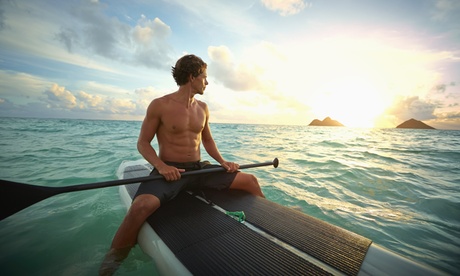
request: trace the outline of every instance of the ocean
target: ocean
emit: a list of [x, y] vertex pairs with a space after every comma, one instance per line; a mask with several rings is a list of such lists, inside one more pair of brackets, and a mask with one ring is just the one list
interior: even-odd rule
[[[245, 171], [257, 176], [267, 198], [371, 239], [375, 243], [414, 260], [434, 267], [452, 275], [460, 275], [460, 131], [432, 130], [386, 129], [228, 124], [211, 123], [214, 138], [224, 158], [243, 164], [260, 163], [279, 158], [280, 164], [278, 168], [269, 167], [253, 168]], [[117, 187], [61, 194], [44, 200], [0, 221], [0, 274], [5, 275], [96, 275], [100, 264], [126, 211], [120, 201]], [[123, 160], [136, 160], [143, 159], [135, 147], [141, 122], [55, 119], [0, 118], [0, 179], [36, 185], [61, 186], [99, 182], [116, 179], [116, 170]], [[157, 271], [149, 258], [137, 245], [119, 270], [118, 275], [156, 275]], [[209, 156], [202, 150], [203, 159], [210, 160]]]

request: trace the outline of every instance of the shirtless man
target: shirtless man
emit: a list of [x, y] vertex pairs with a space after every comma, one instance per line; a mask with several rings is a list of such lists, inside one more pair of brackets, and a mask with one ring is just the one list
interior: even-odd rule
[[[202, 95], [207, 85], [207, 64], [200, 58], [194, 55], [186, 55], [178, 60], [172, 71], [173, 76], [179, 88], [175, 92], [153, 100], [147, 110], [141, 129], [137, 145], [139, 152], [155, 168], [151, 174], [161, 174], [165, 180], [153, 181], [142, 183], [128, 212], [117, 232], [100, 270], [100, 275], [112, 275], [126, 257], [132, 247], [136, 244], [138, 232], [146, 219], [163, 204], [175, 197], [181, 190], [194, 188], [237, 189], [244, 190], [258, 196], [264, 197], [257, 180], [253, 175], [238, 171], [239, 164], [226, 161], [221, 155], [213, 139], [209, 124], [209, 110], [205, 103], [195, 99], [196, 94]], [[187, 170], [193, 170], [212, 167], [208, 162], [201, 162], [200, 146], [201, 142], [209, 155], [217, 161], [227, 172], [211, 174], [205, 177], [193, 176], [181, 178], [181, 173]], [[158, 154], [150, 144], [156, 134], [159, 150]]]

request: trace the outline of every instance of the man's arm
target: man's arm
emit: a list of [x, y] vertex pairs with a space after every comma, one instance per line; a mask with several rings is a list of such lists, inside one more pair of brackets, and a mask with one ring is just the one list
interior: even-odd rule
[[158, 99], [152, 101], [147, 109], [146, 115], [143, 121], [137, 143], [137, 148], [141, 155], [152, 165], [158, 170], [158, 172], [166, 178], [166, 180], [171, 181], [177, 180], [181, 178], [180, 172], [185, 171], [182, 169], [178, 169], [174, 167], [166, 165], [158, 156], [151, 143], [160, 125], [161, 121], [161, 104]]
[[223, 168], [227, 169], [228, 172], [232, 172], [237, 171], [239, 167], [238, 163], [228, 162], [224, 159], [219, 151], [215, 142], [212, 136], [212, 135], [209, 124], [209, 112], [207, 106], [208, 105], [205, 105], [206, 119], [205, 126], [202, 132], [202, 143], [207, 153], [219, 163]]

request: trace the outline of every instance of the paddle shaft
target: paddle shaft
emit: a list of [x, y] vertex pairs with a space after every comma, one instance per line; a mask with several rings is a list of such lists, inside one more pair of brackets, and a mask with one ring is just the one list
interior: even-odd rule
[[[148, 181], [156, 180], [165, 178], [161, 175], [151, 175], [149, 176], [141, 177], [100, 182], [96, 183], [88, 184], [75, 185], [71, 186], [62, 187], [58, 188], [61, 189], [60, 193], [79, 191], [94, 189], [116, 186]], [[224, 172], [227, 170], [222, 167], [217, 167], [215, 168], [205, 169], [199, 170], [189, 171], [181, 173], [181, 177], [185, 177], [193, 175], [205, 174], [219, 172]], [[241, 165], [238, 169], [245, 169], [272, 165], [276, 168], [279, 162], [276, 157], [273, 161], [269, 162]]]
[[[102, 188], [129, 184], [162, 179], [163, 175], [153, 175], [149, 176], [101, 182], [61, 187], [50, 187], [25, 184], [4, 180], [0, 180], [0, 221], [5, 218], [38, 202], [55, 195], [64, 193]], [[217, 168], [205, 169], [193, 171], [188, 171], [181, 174], [182, 177], [186, 177], [192, 175], [204, 174], [227, 171], [223, 168], [219, 167]], [[276, 168], [278, 165], [278, 160], [276, 157], [272, 162], [268, 162], [245, 165], [241, 165], [239, 169], [244, 169], [272, 165]]]

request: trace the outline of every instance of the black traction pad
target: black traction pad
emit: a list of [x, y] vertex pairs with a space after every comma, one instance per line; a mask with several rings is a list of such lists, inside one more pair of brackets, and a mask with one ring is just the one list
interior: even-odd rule
[[359, 235], [300, 212], [259, 197], [256, 197], [245, 192], [236, 190], [228, 190], [224, 192], [211, 190], [205, 190], [206, 198], [224, 209], [231, 211], [244, 211], [246, 216], [247, 221], [268, 233], [281, 240], [343, 272], [349, 275], [357, 275], [368, 249], [372, 241]]
[[[188, 193], [181, 193], [178, 197], [164, 205], [148, 218], [148, 222], [176, 256], [193, 275], [328, 275], [329, 273], [321, 268], [257, 233]], [[290, 245], [349, 275], [357, 274], [371, 241], [365, 238], [302, 213], [241, 191], [229, 190], [219, 191], [208, 190], [204, 191], [205, 197], [224, 209], [230, 211], [245, 211], [246, 221]], [[144, 176], [150, 172], [142, 166], [126, 167], [124, 178]], [[131, 196], [135, 194], [138, 184], [126, 185]]]

